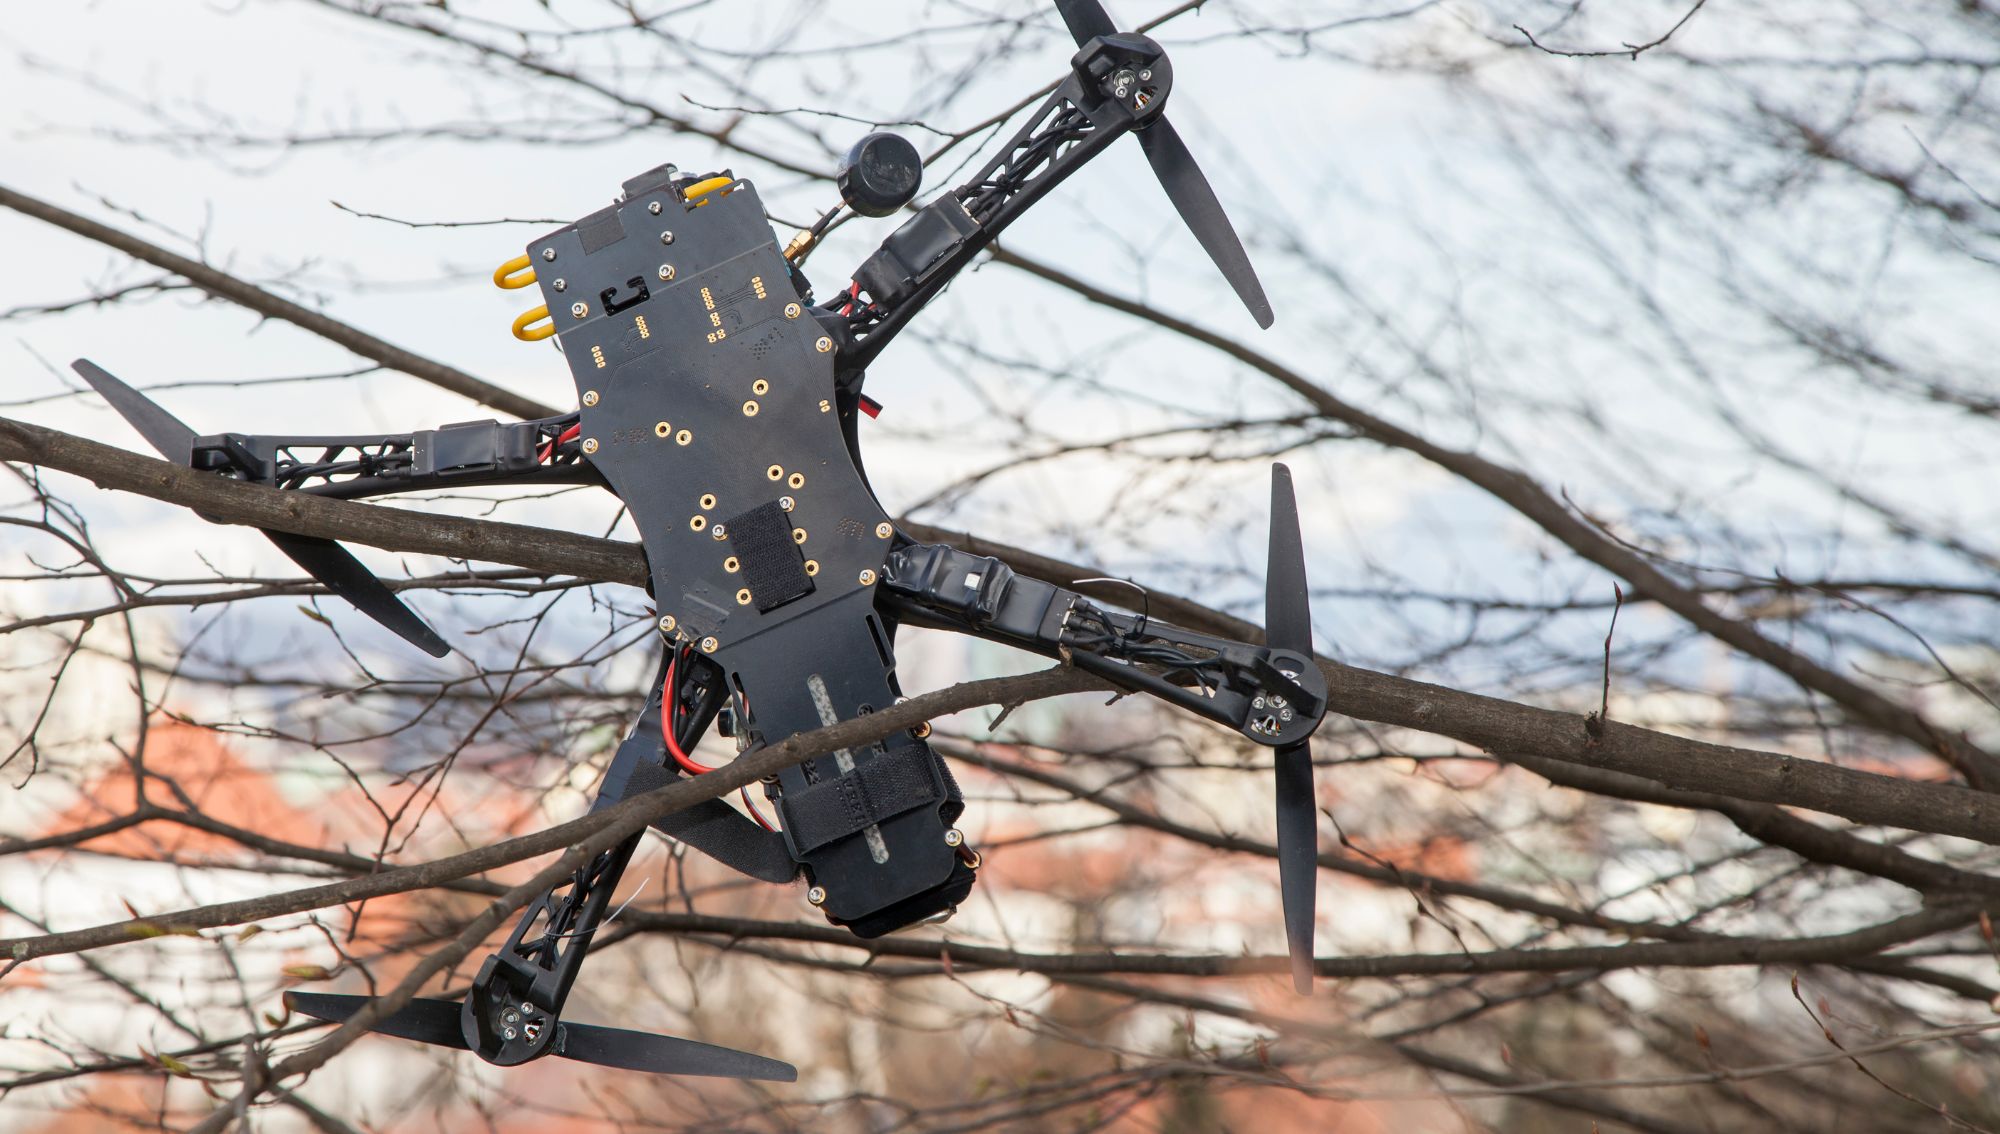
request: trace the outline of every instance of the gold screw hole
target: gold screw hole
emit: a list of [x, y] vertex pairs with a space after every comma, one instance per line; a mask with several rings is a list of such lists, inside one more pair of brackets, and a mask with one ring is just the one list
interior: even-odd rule
[[770, 387], [768, 381], [763, 379], [758, 379], [753, 382], [752, 389], [754, 394], [761, 396], [768, 393]]
[[680, 445], [685, 446], [691, 443], [692, 439], [692, 433], [686, 429], [681, 429], [675, 435], [676, 442]]
[[816, 576], [819, 572], [820, 566], [816, 560], [807, 560], [804, 565], [805, 572], [810, 576]]
[[736, 592], [736, 600], [739, 605], [748, 605], [752, 600], [752, 594], [748, 588], [740, 589]]
[[739, 570], [740, 564], [738, 558], [734, 556], [729, 556], [723, 562], [723, 567], [726, 573], [735, 573]]
[[714, 508], [717, 503], [717, 497], [711, 493], [700, 496], [699, 505], [703, 510], [709, 510]]
[[792, 534], [795, 543], [802, 545], [807, 541], [808, 536], [806, 530], [802, 528], [794, 528]]
[[657, 437], [664, 439], [672, 435], [672, 428], [669, 422], [662, 421], [655, 424], [654, 431]]
[[802, 488], [806, 479], [803, 474], [794, 472], [787, 479], [788, 486], [794, 489]]
[[784, 476], [784, 471], [781, 465], [773, 464], [767, 468], [767, 478], [775, 482]]
[[742, 411], [745, 416], [750, 417], [756, 416], [759, 411], [759, 405], [757, 401], [753, 399], [745, 402], [742, 407]]
[[689, 523], [691, 530], [699, 532], [703, 530], [707, 527], [708, 522], [706, 517], [701, 515], [696, 515], [691, 518]]

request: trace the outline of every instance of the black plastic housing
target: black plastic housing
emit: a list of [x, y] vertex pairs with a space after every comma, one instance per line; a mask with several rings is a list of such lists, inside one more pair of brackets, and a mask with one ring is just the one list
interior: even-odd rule
[[913, 292], [929, 270], [940, 263], [977, 231], [978, 225], [955, 196], [948, 195], [924, 207], [885, 240], [882, 246], [862, 264], [853, 277], [870, 299], [878, 303], [895, 304]]
[[914, 145], [894, 133], [876, 132], [859, 139], [846, 153], [837, 171], [836, 184], [844, 201], [858, 214], [871, 217], [889, 216], [913, 199], [922, 185], [922, 159]]

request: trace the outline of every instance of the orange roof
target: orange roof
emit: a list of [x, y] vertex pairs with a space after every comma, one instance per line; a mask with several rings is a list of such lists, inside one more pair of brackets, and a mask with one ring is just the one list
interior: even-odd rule
[[[172, 780], [204, 815], [226, 824], [297, 843], [327, 846], [332, 840], [325, 810], [303, 811], [281, 797], [267, 772], [248, 767], [210, 730], [180, 722], [156, 719], [148, 730], [142, 755], [147, 775], [146, 798], [166, 808], [185, 806], [175, 793], [152, 777]], [[226, 837], [175, 823], [149, 822], [83, 842], [81, 846], [103, 853], [136, 858], [238, 856], [245, 849]], [[135, 797], [133, 772], [129, 764], [123, 764], [86, 787], [81, 798], [50, 824], [44, 835], [54, 835], [99, 823], [129, 812]]]

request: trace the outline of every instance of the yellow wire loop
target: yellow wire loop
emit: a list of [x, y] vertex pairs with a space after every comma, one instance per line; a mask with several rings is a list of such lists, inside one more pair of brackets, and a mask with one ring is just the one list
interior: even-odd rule
[[685, 200], [696, 203], [696, 207], [707, 202], [697, 200], [710, 192], [717, 189], [733, 184], [733, 178], [718, 176], [701, 181], [687, 188], [683, 195]]
[[[514, 320], [511, 331], [515, 337], [523, 341], [537, 341], [545, 339], [557, 333], [547, 306], [539, 306], [523, 313]], [[537, 326], [529, 326], [543, 320], [550, 320], [544, 324]]]
[[517, 289], [535, 283], [537, 278], [527, 254], [523, 254], [500, 265], [493, 273], [493, 281], [496, 286], [505, 289]]

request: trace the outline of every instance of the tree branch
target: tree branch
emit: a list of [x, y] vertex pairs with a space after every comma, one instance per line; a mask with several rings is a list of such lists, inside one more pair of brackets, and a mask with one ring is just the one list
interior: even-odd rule
[[[1579, 717], [1321, 660], [1334, 712], [1456, 739], [1504, 758], [1535, 756], [1637, 776], [1680, 790], [1718, 793], [1756, 802], [1808, 808], [1862, 823], [1965, 837], [2000, 846], [2000, 796], [1951, 785], [1908, 780], [1778, 754], [1699, 741], [1619, 723], [1608, 724], [1601, 738], [1590, 738]], [[0, 416], [0, 460], [23, 460], [213, 514], [224, 521], [373, 544], [380, 547], [513, 564], [547, 572], [642, 585], [646, 577], [644, 554], [634, 545], [519, 525], [406, 512], [235, 482]]]
[[342, 346], [356, 354], [464, 396], [506, 414], [524, 418], [552, 417], [557, 411], [523, 395], [516, 394], [440, 362], [423, 357], [196, 260], [175, 253], [132, 235], [0, 184], [0, 205], [59, 227], [179, 275], [209, 294], [245, 307], [269, 318], [288, 322]]

